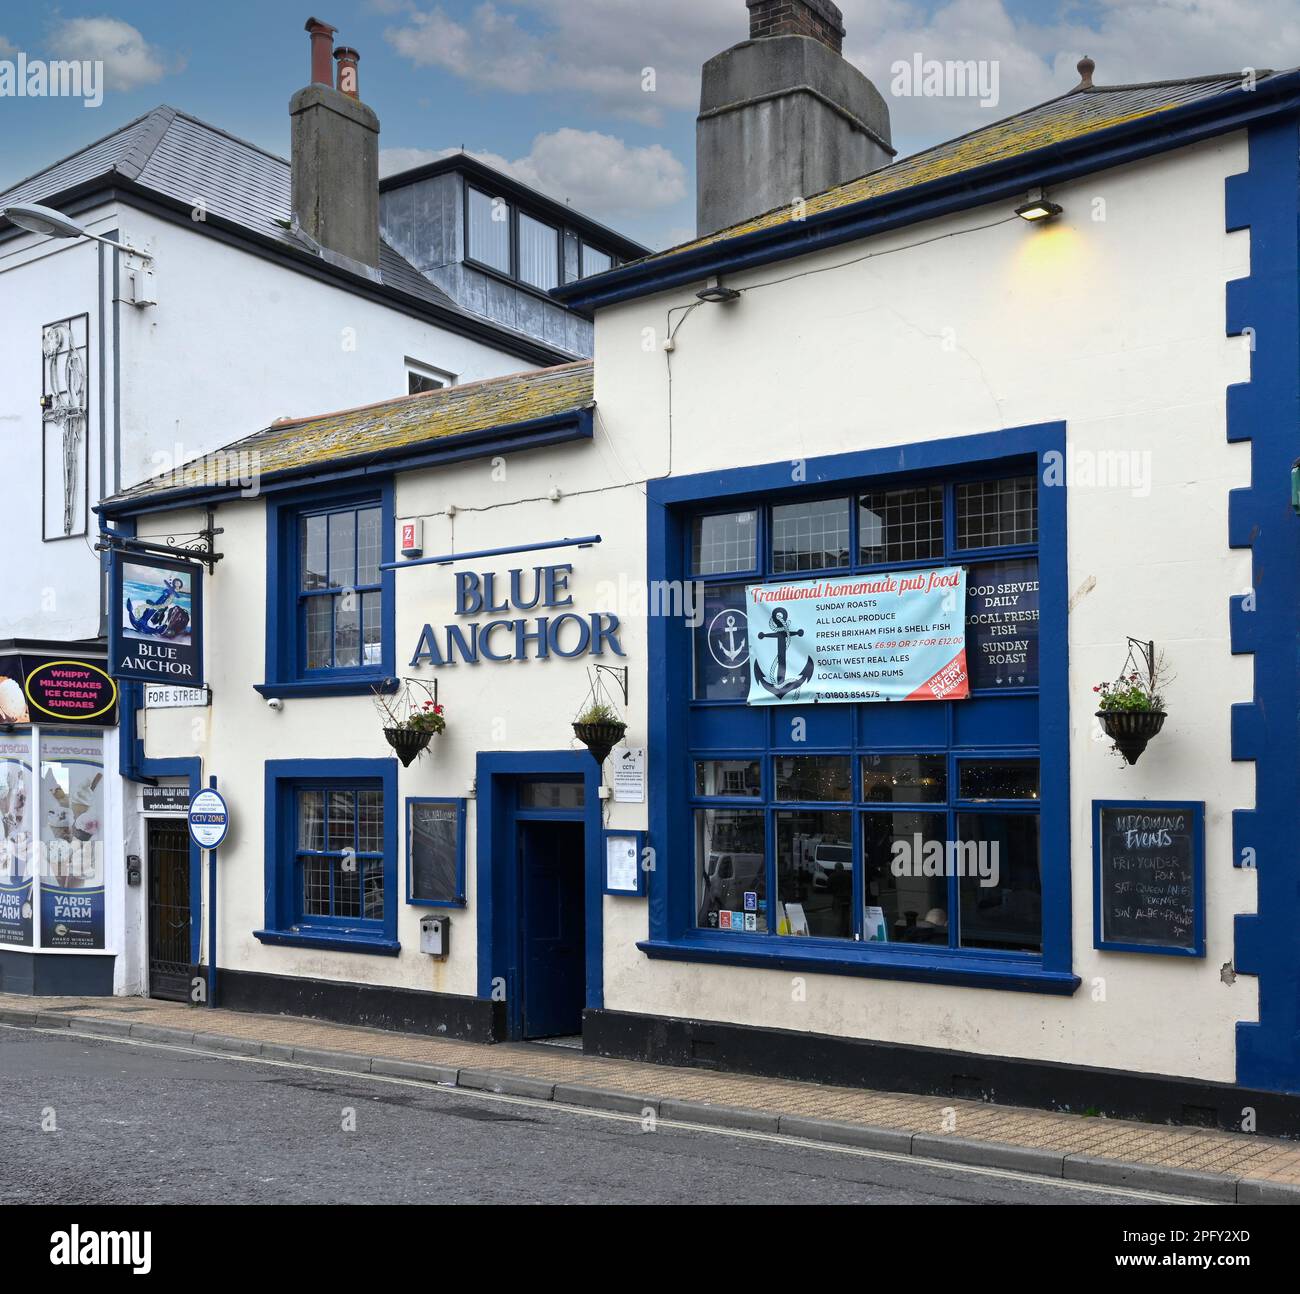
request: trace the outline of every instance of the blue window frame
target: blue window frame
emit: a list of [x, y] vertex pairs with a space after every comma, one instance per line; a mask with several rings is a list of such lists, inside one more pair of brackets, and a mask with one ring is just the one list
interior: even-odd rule
[[411, 797], [406, 800], [407, 904], [428, 906], [464, 907], [466, 902], [466, 802], [463, 798]]
[[265, 859], [266, 927], [254, 933], [262, 942], [366, 951], [394, 956], [400, 949], [396, 939], [398, 902], [397, 789], [396, 763], [391, 760], [267, 761], [265, 768], [266, 824]]
[[[652, 770], [651, 835], [674, 863], [651, 876], [650, 937], [641, 947], [655, 957], [784, 967], [1068, 993], [1079, 983], [1071, 971], [1065, 616], [1065, 488], [1043, 484], [1044, 455], [1063, 450], [1065, 430], [1057, 424], [809, 460], [796, 487], [787, 463], [652, 482], [648, 512], [651, 579], [699, 581], [704, 611], [694, 628], [661, 616], [650, 623], [651, 692], [677, 701], [651, 714], [650, 739], [663, 753]], [[968, 646], [989, 662], [973, 675], [969, 701], [749, 708], [743, 591], [747, 584], [832, 571], [868, 571], [962, 564], [976, 593], [968, 597]], [[887, 867], [895, 840], [916, 841], [962, 850], [968, 872], [948, 866], [904, 891]], [[1021, 619], [985, 614], [1000, 583], [1020, 586]], [[980, 861], [1001, 856], [997, 884], [981, 884]], [[1015, 653], [998, 649], [998, 636], [1018, 642]], [[1038, 654], [1039, 628], [1053, 650]]]
[[389, 481], [360, 490], [302, 491], [268, 497], [268, 584], [266, 681], [256, 688], [266, 696], [365, 694], [377, 686], [386, 691], [395, 687], [394, 573], [381, 567], [395, 558], [393, 487]]
[[[822, 716], [824, 749], [785, 742], [779, 716], [762, 726], [752, 753], [769, 768], [766, 797], [757, 778], [753, 808], [724, 808], [712, 802], [735, 794], [733, 787], [700, 784], [716, 723], [696, 725], [693, 798], [700, 929], [899, 944], [1041, 954], [1037, 738], [1028, 732], [1010, 760], [997, 757], [981, 724], [979, 698], [957, 703], [967, 707], [961, 731], [947, 712], [919, 751], [906, 749], [905, 721], [883, 732], [865, 705], [848, 722]], [[1010, 587], [998, 572], [1013, 565], [1022, 585], [1037, 583], [1037, 484], [1031, 462], [1023, 472], [1007, 465], [934, 481], [870, 482], [867, 488], [795, 495], [721, 514], [705, 507], [692, 516], [687, 560], [693, 579], [728, 591], [742, 629], [745, 585], [830, 569], [869, 572], [905, 566], [965, 563], [977, 589]], [[709, 674], [734, 674], [714, 619], [695, 629], [696, 699], [731, 708], [745, 705], [747, 674], [719, 697]], [[987, 692], [1015, 691], [1032, 707], [1038, 678], [1021, 663], [1021, 673], [981, 669], [976, 678]], [[1000, 650], [1036, 638], [1036, 622], [1000, 623], [1017, 635], [990, 642], [1002, 659], [1030, 653]], [[879, 807], [885, 779], [865, 775], [873, 760], [888, 770], [888, 808]], [[898, 862], [914, 857], [919, 875], [898, 875]], [[937, 849], [948, 875], [934, 875]], [[984, 594], [972, 603], [979, 608], [999, 599]], [[1003, 621], [1006, 607], [981, 616]]]

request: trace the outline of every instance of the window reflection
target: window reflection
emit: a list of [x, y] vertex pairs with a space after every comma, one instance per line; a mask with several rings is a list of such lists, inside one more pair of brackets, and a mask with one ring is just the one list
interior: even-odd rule
[[846, 811], [807, 811], [789, 810], [776, 813], [776, 848], [778, 899], [778, 933], [843, 938], [853, 938], [853, 868], [851, 814]]
[[898, 803], [943, 803], [947, 797], [946, 761], [943, 755], [866, 755], [862, 757], [863, 798], [866, 802]]
[[695, 793], [700, 796], [737, 796], [758, 797], [761, 788], [760, 767], [758, 760], [700, 760], [695, 763]]
[[694, 814], [698, 892], [698, 923], [700, 927], [738, 932], [767, 932], [765, 837], [763, 813], [757, 810], [701, 809]]
[[949, 945], [948, 882], [940, 866], [938, 875], [928, 875], [925, 856], [927, 842], [936, 842], [942, 849], [946, 833], [946, 814], [927, 812], [881, 812], [863, 814], [861, 826], [864, 870], [864, 939], [870, 942]]
[[850, 757], [846, 756], [780, 756], [773, 759], [777, 799], [785, 801], [849, 801], [852, 797]]
[[960, 878], [960, 942], [962, 947], [1041, 952], [1042, 945], [1039, 817], [1035, 814], [1013, 814], [965, 813], [958, 815], [958, 833], [965, 850], [972, 850], [981, 873]]

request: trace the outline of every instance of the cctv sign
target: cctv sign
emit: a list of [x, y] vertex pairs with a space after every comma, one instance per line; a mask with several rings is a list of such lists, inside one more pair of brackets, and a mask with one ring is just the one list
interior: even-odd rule
[[205, 850], [215, 849], [224, 841], [229, 827], [229, 811], [223, 797], [215, 790], [210, 788], [199, 791], [190, 801], [187, 817], [190, 836], [196, 845]]

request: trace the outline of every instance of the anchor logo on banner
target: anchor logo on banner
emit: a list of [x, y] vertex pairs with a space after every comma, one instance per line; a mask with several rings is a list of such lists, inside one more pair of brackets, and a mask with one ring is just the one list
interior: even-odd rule
[[769, 621], [771, 632], [761, 632], [756, 636], [760, 639], [774, 639], [776, 643], [773, 675], [769, 678], [764, 672], [757, 658], [754, 659], [754, 673], [758, 683], [780, 700], [800, 688], [812, 678], [816, 661], [810, 656], [806, 656], [804, 665], [800, 673], [792, 678], [787, 678], [788, 660], [792, 646], [790, 639], [803, 636], [804, 629], [790, 629], [788, 611], [783, 607], [775, 607]]
[[717, 663], [725, 669], [734, 669], [748, 657], [748, 628], [743, 613], [732, 608], [722, 610], [715, 616], [709, 626], [708, 639], [710, 652]]

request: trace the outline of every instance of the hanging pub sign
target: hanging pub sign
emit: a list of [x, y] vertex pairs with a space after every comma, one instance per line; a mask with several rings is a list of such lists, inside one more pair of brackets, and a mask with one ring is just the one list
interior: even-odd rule
[[193, 687], [203, 686], [202, 635], [202, 592], [201, 569], [192, 563], [127, 551], [113, 551], [111, 569], [109, 672], [116, 678]]
[[57, 724], [61, 726], [114, 726], [117, 721], [117, 685], [105, 670], [103, 660], [24, 652], [0, 655], [0, 725]]
[[952, 567], [747, 586], [745, 591], [748, 646], [751, 662], [747, 703], [754, 705], [945, 700], [969, 697], [965, 628], [965, 569]]

